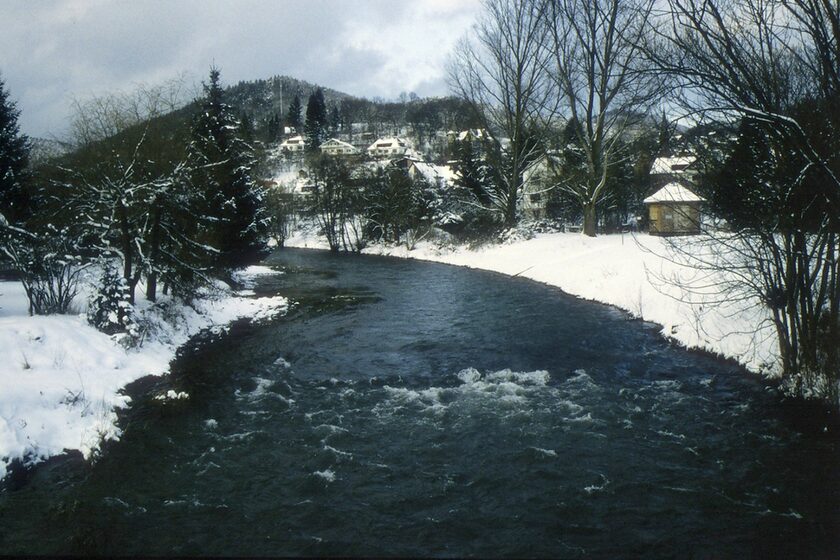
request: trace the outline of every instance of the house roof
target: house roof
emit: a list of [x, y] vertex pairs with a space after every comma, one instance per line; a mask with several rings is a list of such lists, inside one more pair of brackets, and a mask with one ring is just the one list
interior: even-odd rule
[[305, 143], [303, 136], [296, 136], [294, 137], [288, 138], [281, 143], [281, 147], [283, 145], [292, 145], [301, 144]]
[[347, 149], [357, 150], [357, 148], [351, 144], [335, 138], [331, 138], [321, 144], [320, 148], [322, 149], [326, 147], [334, 147], [332, 146], [341, 147]]
[[410, 164], [430, 183], [441, 182], [446, 185], [452, 182], [453, 178], [453, 173], [450, 167], [435, 165], [430, 163], [410, 160]]
[[368, 147], [368, 150], [374, 150], [384, 148], [390, 148], [394, 144], [398, 147], [404, 148], [408, 146], [402, 139], [396, 138], [380, 138]]
[[683, 185], [677, 182], [673, 182], [667, 184], [652, 195], [644, 199], [644, 204], [672, 202], [704, 202], [704, 199], [700, 197]]
[[458, 133], [457, 138], [459, 141], [463, 141], [468, 138], [472, 138], [481, 139], [485, 137], [486, 131], [482, 129], [468, 129]]
[[659, 157], [654, 160], [650, 173], [653, 174], [677, 174], [684, 173], [686, 169], [696, 161], [696, 157], [692, 156], [677, 156], [675, 157]]

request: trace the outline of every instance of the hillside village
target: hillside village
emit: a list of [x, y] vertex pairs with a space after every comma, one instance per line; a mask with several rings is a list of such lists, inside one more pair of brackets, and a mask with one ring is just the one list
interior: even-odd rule
[[[466, 218], [460, 214], [467, 189], [478, 195], [484, 187], [481, 181], [490, 182], [494, 164], [491, 155], [495, 145], [504, 149], [509, 141], [483, 128], [451, 129], [427, 127], [420, 132], [405, 121], [412, 104], [424, 104], [427, 100], [415, 99], [402, 107], [402, 122], [392, 115], [389, 123], [355, 122], [341, 117], [336, 104], [332, 108], [332, 122], [326, 122], [317, 137], [306, 134], [304, 120], [290, 116], [282, 121], [283, 106], [277, 108], [274, 140], [263, 142], [262, 185], [278, 196], [288, 198], [297, 217], [305, 217], [317, 202], [318, 179], [311, 168], [315, 155], [336, 159], [355, 173], [399, 170], [410, 180], [404, 187], [418, 192], [431, 186], [446, 208], [437, 209], [445, 221], [427, 216], [427, 225], [458, 231], [457, 225]], [[700, 232], [703, 197], [695, 193], [704, 191], [700, 181], [700, 162], [693, 151], [708, 138], [702, 134], [680, 134], [663, 116], [661, 122], [642, 119], [626, 133], [632, 164], [625, 167], [624, 183], [603, 201], [602, 217], [598, 227], [601, 232], [650, 230], [655, 235], [676, 235]], [[543, 222], [543, 226], [573, 232], [581, 231], [581, 212], [560, 188], [568, 171], [568, 156], [555, 140], [550, 140], [535, 148], [522, 172], [522, 185], [517, 200], [517, 219], [526, 223]], [[316, 86], [309, 98], [311, 104], [320, 93]], [[309, 103], [296, 109], [303, 114]], [[353, 188], [364, 190], [361, 184]]]

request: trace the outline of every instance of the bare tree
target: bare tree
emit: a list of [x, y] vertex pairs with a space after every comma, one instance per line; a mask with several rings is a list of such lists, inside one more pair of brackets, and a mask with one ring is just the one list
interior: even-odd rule
[[585, 156], [584, 172], [560, 180], [557, 186], [581, 204], [584, 218], [584, 234], [595, 237], [597, 221], [596, 210], [607, 194], [611, 172], [627, 157], [627, 130], [646, 116], [663, 88], [662, 79], [651, 73], [643, 49], [649, 29], [647, 23], [654, 4], [653, 0], [550, 0], [550, 34], [553, 57], [553, 79], [559, 104], [563, 108], [575, 149]]
[[658, 18], [660, 47], [649, 52], [661, 68], [679, 78], [682, 88], [681, 102], [687, 113], [742, 122], [734, 151], [723, 156], [712, 171], [725, 179], [709, 192], [715, 210], [726, 219], [733, 232], [711, 232], [703, 239], [707, 249], [674, 245], [686, 261], [701, 269], [724, 272], [728, 282], [722, 289], [732, 297], [747, 297], [761, 301], [767, 308], [777, 335], [782, 369], [796, 393], [823, 396], [837, 403], [840, 360], [840, 235], [840, 122], [840, 4], [824, 0], [670, 0], [668, 12]]
[[546, 3], [540, 0], [484, 0], [483, 14], [470, 35], [459, 43], [450, 61], [448, 70], [450, 86], [456, 94], [467, 100], [484, 122], [485, 129], [505, 137], [496, 139], [502, 149], [498, 150], [499, 160], [491, 162], [497, 171], [495, 186], [490, 194], [493, 207], [503, 215], [506, 224], [513, 225], [516, 221], [518, 200], [521, 195], [524, 169], [535, 159], [537, 153], [536, 132], [547, 97], [547, 75], [545, 71], [548, 55], [546, 47], [546, 29], [543, 20], [546, 15]]
[[187, 129], [171, 125], [160, 118], [177, 106], [182, 90], [181, 82], [177, 80], [157, 87], [140, 87], [136, 92], [101, 96], [84, 103], [77, 103], [73, 130], [78, 148], [60, 171], [49, 197], [54, 217], [59, 220], [72, 216], [89, 251], [104, 258], [119, 258], [130, 301], [134, 301], [136, 285], [145, 277], [147, 299], [156, 300], [158, 281], [163, 280], [165, 290], [170, 287], [184, 296], [196, 283], [207, 282], [207, 261], [215, 249], [197, 241], [204, 220], [200, 192], [190, 186], [186, 153]]
[[266, 210], [268, 215], [269, 225], [269, 232], [275, 239], [279, 247], [283, 247], [285, 242], [290, 236], [294, 229], [297, 223], [297, 213], [299, 209], [295, 195], [290, 187], [281, 185], [269, 188], [266, 192]]
[[86, 99], [74, 99], [72, 103], [73, 115], [71, 120], [70, 133], [72, 141], [77, 147], [86, 145], [112, 137], [129, 128], [183, 107], [191, 99], [189, 89], [186, 85], [185, 76], [181, 75], [158, 85], [139, 84], [129, 92], [120, 92], [94, 96]]

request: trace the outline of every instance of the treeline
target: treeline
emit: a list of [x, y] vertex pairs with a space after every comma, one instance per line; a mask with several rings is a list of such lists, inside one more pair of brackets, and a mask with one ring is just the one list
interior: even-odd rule
[[264, 214], [262, 190], [252, 174], [256, 161], [253, 147], [242, 139], [240, 124], [225, 97], [218, 70], [213, 69], [192, 114], [172, 117], [170, 85], [138, 90], [135, 94], [114, 99], [101, 98], [79, 107], [74, 122], [76, 150], [47, 166], [31, 171], [27, 165], [29, 142], [18, 130], [18, 113], [3, 86], [0, 108], [4, 130], [0, 152], [6, 164], [2, 178], [3, 213], [0, 250], [23, 284], [32, 314], [65, 313], [77, 292], [80, 274], [87, 269], [100, 275], [99, 287], [88, 312], [92, 323], [106, 332], [129, 331], [138, 286], [145, 285], [145, 297], [154, 303], [161, 291], [188, 301], [216, 278], [263, 255], [267, 220]]

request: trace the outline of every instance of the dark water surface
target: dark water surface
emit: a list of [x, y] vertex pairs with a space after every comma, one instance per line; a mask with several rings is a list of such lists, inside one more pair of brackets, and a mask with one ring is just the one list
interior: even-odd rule
[[[287, 318], [259, 326], [239, 325], [212, 344], [197, 344], [174, 363], [173, 376], [134, 385], [135, 405], [123, 419], [124, 437], [91, 466], [73, 458], [49, 463], [30, 474], [28, 481], [0, 490], [0, 554], [42, 554], [299, 556], [664, 557], [699, 558], [840, 557], [840, 443], [833, 425], [824, 431], [813, 410], [785, 405], [774, 390], [735, 366], [669, 346], [649, 327], [605, 306], [576, 300], [555, 289], [524, 280], [428, 263], [285, 249], [268, 260], [286, 274], [262, 280], [256, 291], [287, 294], [296, 303]], [[188, 400], [162, 404], [151, 396], [171, 388], [191, 394]]]

